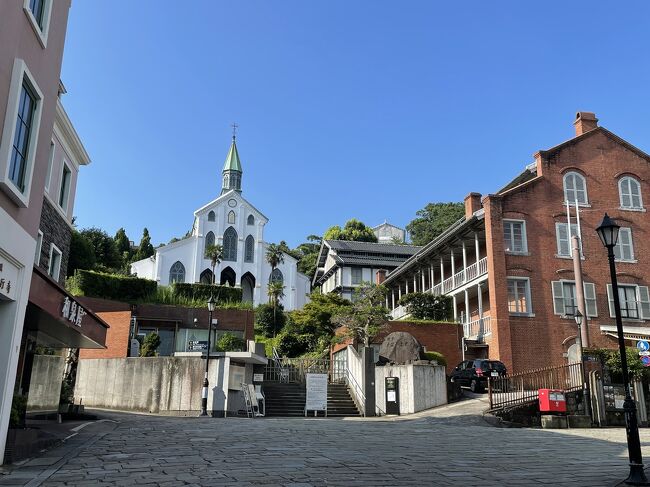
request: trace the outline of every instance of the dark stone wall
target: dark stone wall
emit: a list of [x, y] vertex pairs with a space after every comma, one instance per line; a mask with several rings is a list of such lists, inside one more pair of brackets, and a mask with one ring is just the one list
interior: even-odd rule
[[47, 272], [49, 268], [50, 245], [53, 243], [62, 251], [61, 268], [59, 279], [59, 284], [64, 285], [65, 281], [69, 256], [72, 231], [71, 228], [66, 221], [56, 209], [52, 205], [48, 199], [44, 197], [39, 229], [43, 234], [39, 266]]

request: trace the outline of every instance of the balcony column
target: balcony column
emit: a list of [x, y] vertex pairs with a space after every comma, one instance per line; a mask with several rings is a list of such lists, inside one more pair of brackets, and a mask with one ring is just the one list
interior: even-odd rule
[[483, 326], [483, 314], [482, 291], [482, 283], [478, 283], [477, 286], [477, 291], [478, 295], [477, 296], [478, 302], [479, 324], [479, 335], [483, 335], [484, 331]]
[[408, 277], [405, 282], [405, 294], [409, 294], [409, 288], [408, 283], [409, 285]]
[[394, 289], [391, 290], [392, 307], [393, 311], [395, 308], [395, 294]]
[[478, 232], [475, 232], [474, 234], [475, 250], [475, 257], [476, 263], [478, 263], [480, 259], [479, 239]]
[[465, 301], [465, 309], [466, 321], [468, 324], [471, 320], [470, 319], [470, 309], [469, 296], [468, 289], [465, 289], [464, 293]]
[[451, 271], [452, 285], [452, 289], [456, 287], [455, 278], [455, 271], [454, 252], [452, 247], [450, 254], [451, 256]]
[[401, 299], [402, 296], [401, 283], [402, 282], [398, 283], [398, 299]]
[[467, 280], [467, 257], [466, 244], [464, 239], [462, 242], [462, 247], [463, 267], [463, 279], [465, 283]]
[[452, 295], [453, 309], [453, 317], [455, 322], [458, 322], [457, 303], [456, 295], [454, 295], [453, 297]]
[[413, 292], [417, 292], [417, 273], [414, 273], [413, 278]]
[[430, 265], [430, 290], [433, 294], [434, 280], [434, 276], [435, 278], [434, 272], [434, 268], [433, 261]]
[[442, 288], [442, 284], [444, 281], [444, 261], [442, 255], [440, 258], [440, 271], [441, 275], [440, 279], [441, 289], [441, 293], [444, 294], [444, 289]]
[[423, 293], [426, 289], [426, 285], [425, 281], [426, 275], [426, 271], [425, 273], [423, 269], [421, 272], [421, 280], [422, 286], [421, 290]]

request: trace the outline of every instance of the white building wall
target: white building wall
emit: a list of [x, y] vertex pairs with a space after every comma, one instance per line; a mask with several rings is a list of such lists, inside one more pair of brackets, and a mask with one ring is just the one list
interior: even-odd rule
[[[0, 293], [0, 364], [4, 364], [0, 369], [0, 454], [4, 452], [13, 397], [19, 353], [22, 336], [25, 312], [29, 296], [29, 290], [35, 257], [36, 242], [4, 209], [0, 208], [0, 261], [2, 265], [2, 271], [0, 277], [5, 279], [3, 289]], [[11, 280], [11, 290], [7, 293], [6, 288], [7, 282]]]

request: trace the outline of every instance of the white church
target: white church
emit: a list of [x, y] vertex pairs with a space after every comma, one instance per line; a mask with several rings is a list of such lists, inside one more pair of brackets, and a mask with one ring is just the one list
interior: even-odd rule
[[284, 254], [284, 262], [273, 271], [266, 260], [266, 252], [268, 244], [264, 242], [264, 228], [269, 220], [241, 195], [242, 169], [234, 135], [224, 166], [221, 195], [194, 212], [194, 223], [190, 237], [158, 248], [154, 256], [135, 262], [131, 266], [131, 272], [139, 277], [155, 280], [161, 285], [168, 285], [174, 282], [201, 283], [212, 283], [211, 261], [205, 258], [205, 247], [214, 244], [223, 245], [223, 259], [215, 270], [216, 283], [241, 287], [244, 301], [257, 305], [268, 302], [267, 283], [271, 281], [282, 281], [285, 287], [282, 302], [285, 310], [301, 309], [307, 301], [307, 295], [310, 291], [310, 278], [297, 271], [297, 260], [288, 254]]

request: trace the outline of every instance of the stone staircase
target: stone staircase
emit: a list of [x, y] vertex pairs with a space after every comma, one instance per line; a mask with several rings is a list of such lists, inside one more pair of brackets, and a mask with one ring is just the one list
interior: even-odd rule
[[[266, 409], [266, 417], [304, 417], [304, 409], [306, 398], [305, 384], [295, 383], [280, 383], [266, 382], [263, 386], [263, 391], [265, 395]], [[328, 384], [328, 417], [338, 417], [361, 416], [345, 384]], [[310, 412], [310, 416], [313, 416], [313, 412]]]

